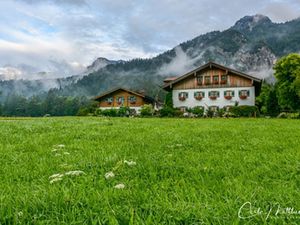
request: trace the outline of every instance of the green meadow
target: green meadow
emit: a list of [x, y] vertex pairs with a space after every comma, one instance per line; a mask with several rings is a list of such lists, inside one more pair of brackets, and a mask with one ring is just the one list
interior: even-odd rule
[[270, 119], [184, 119], [68, 117], [64, 118], [0, 118], [0, 224], [159, 224], [300, 224], [300, 120]]

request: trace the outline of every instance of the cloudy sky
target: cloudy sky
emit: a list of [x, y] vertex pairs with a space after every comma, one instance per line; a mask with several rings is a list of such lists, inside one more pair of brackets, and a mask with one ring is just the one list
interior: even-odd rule
[[1, 9], [0, 20], [0, 75], [5, 73], [18, 76], [25, 76], [25, 72], [32, 73], [39, 71], [53, 72], [62, 71], [63, 75], [70, 73], [76, 73], [80, 71], [98, 57], [105, 57], [111, 59], [126, 59], [151, 57], [173, 47], [182, 42], [209, 31], [226, 29], [233, 25], [237, 20], [246, 15], [263, 14], [268, 16], [275, 22], [284, 22], [300, 16], [300, 0], [294, 0], [204, 0], [77, 0], [0, 0]]

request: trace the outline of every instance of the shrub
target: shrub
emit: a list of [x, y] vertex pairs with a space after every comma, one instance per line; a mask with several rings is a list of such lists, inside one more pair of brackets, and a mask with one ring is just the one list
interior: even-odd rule
[[101, 113], [102, 115], [110, 117], [117, 117], [118, 115], [118, 110], [114, 109], [105, 109], [107, 110], [103, 110]]
[[87, 116], [90, 112], [89, 108], [85, 107], [83, 107], [79, 109], [77, 113], [77, 116]]
[[153, 106], [150, 104], [148, 105], [144, 105], [141, 109], [141, 116], [145, 117], [150, 116], [152, 116], [154, 112]]
[[230, 108], [229, 111], [229, 112], [234, 114], [237, 117], [253, 117], [257, 116], [259, 112], [257, 107], [255, 106], [251, 106], [243, 105], [241, 106], [235, 106]]
[[212, 118], [215, 114], [215, 113], [212, 109], [208, 108], [205, 113], [206, 116], [210, 118]]
[[122, 117], [129, 116], [130, 114], [130, 108], [128, 107], [120, 107], [117, 111], [117, 116]]
[[193, 108], [189, 111], [197, 117], [203, 117], [204, 113], [204, 111], [203, 107], [197, 106]]
[[176, 114], [176, 110], [174, 108], [167, 106], [165, 106], [161, 109], [160, 109], [159, 113], [160, 117], [174, 117]]

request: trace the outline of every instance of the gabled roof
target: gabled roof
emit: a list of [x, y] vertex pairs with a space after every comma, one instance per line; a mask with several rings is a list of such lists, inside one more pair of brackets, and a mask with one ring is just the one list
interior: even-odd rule
[[183, 75], [178, 77], [174, 80], [168, 83], [163, 86], [164, 89], [167, 89], [174, 84], [175, 84], [194, 74], [195, 72], [209, 68], [213, 68], [212, 67], [224, 70], [236, 75], [250, 79], [257, 82], [262, 82], [262, 80], [260, 79], [249, 75], [238, 71], [231, 68], [226, 67], [213, 62], [208, 62], [208, 63], [193, 70]]
[[140, 93], [136, 92], [120, 87], [113, 89], [102, 94], [93, 98], [93, 100], [97, 100], [104, 97], [108, 95], [110, 95], [115, 92], [120, 91], [120, 90], [123, 91], [139, 96], [143, 98], [146, 98], [146, 96]]

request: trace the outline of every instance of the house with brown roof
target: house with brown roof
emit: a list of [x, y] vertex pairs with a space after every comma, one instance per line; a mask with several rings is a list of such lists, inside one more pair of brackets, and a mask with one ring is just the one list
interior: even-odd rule
[[139, 113], [142, 106], [146, 104], [152, 104], [154, 108], [155, 106], [156, 108], [156, 101], [152, 98], [142, 93], [141, 93], [123, 88], [116, 88], [112, 90], [111, 90], [100, 95], [95, 97], [94, 100], [98, 102], [99, 106], [99, 108], [103, 110], [108, 109], [118, 109], [121, 107], [129, 107], [130, 109], [134, 109], [138, 113]]
[[165, 79], [163, 89], [172, 93], [173, 106], [176, 108], [181, 108], [183, 111], [187, 108], [192, 108], [198, 106], [208, 109], [209, 108], [214, 110], [221, 108], [233, 106], [237, 104], [240, 105], [244, 105], [255, 106], [255, 97], [259, 94], [262, 80], [260, 79], [227, 67], [211, 62], [210, 62], [196, 69], [176, 78]]

